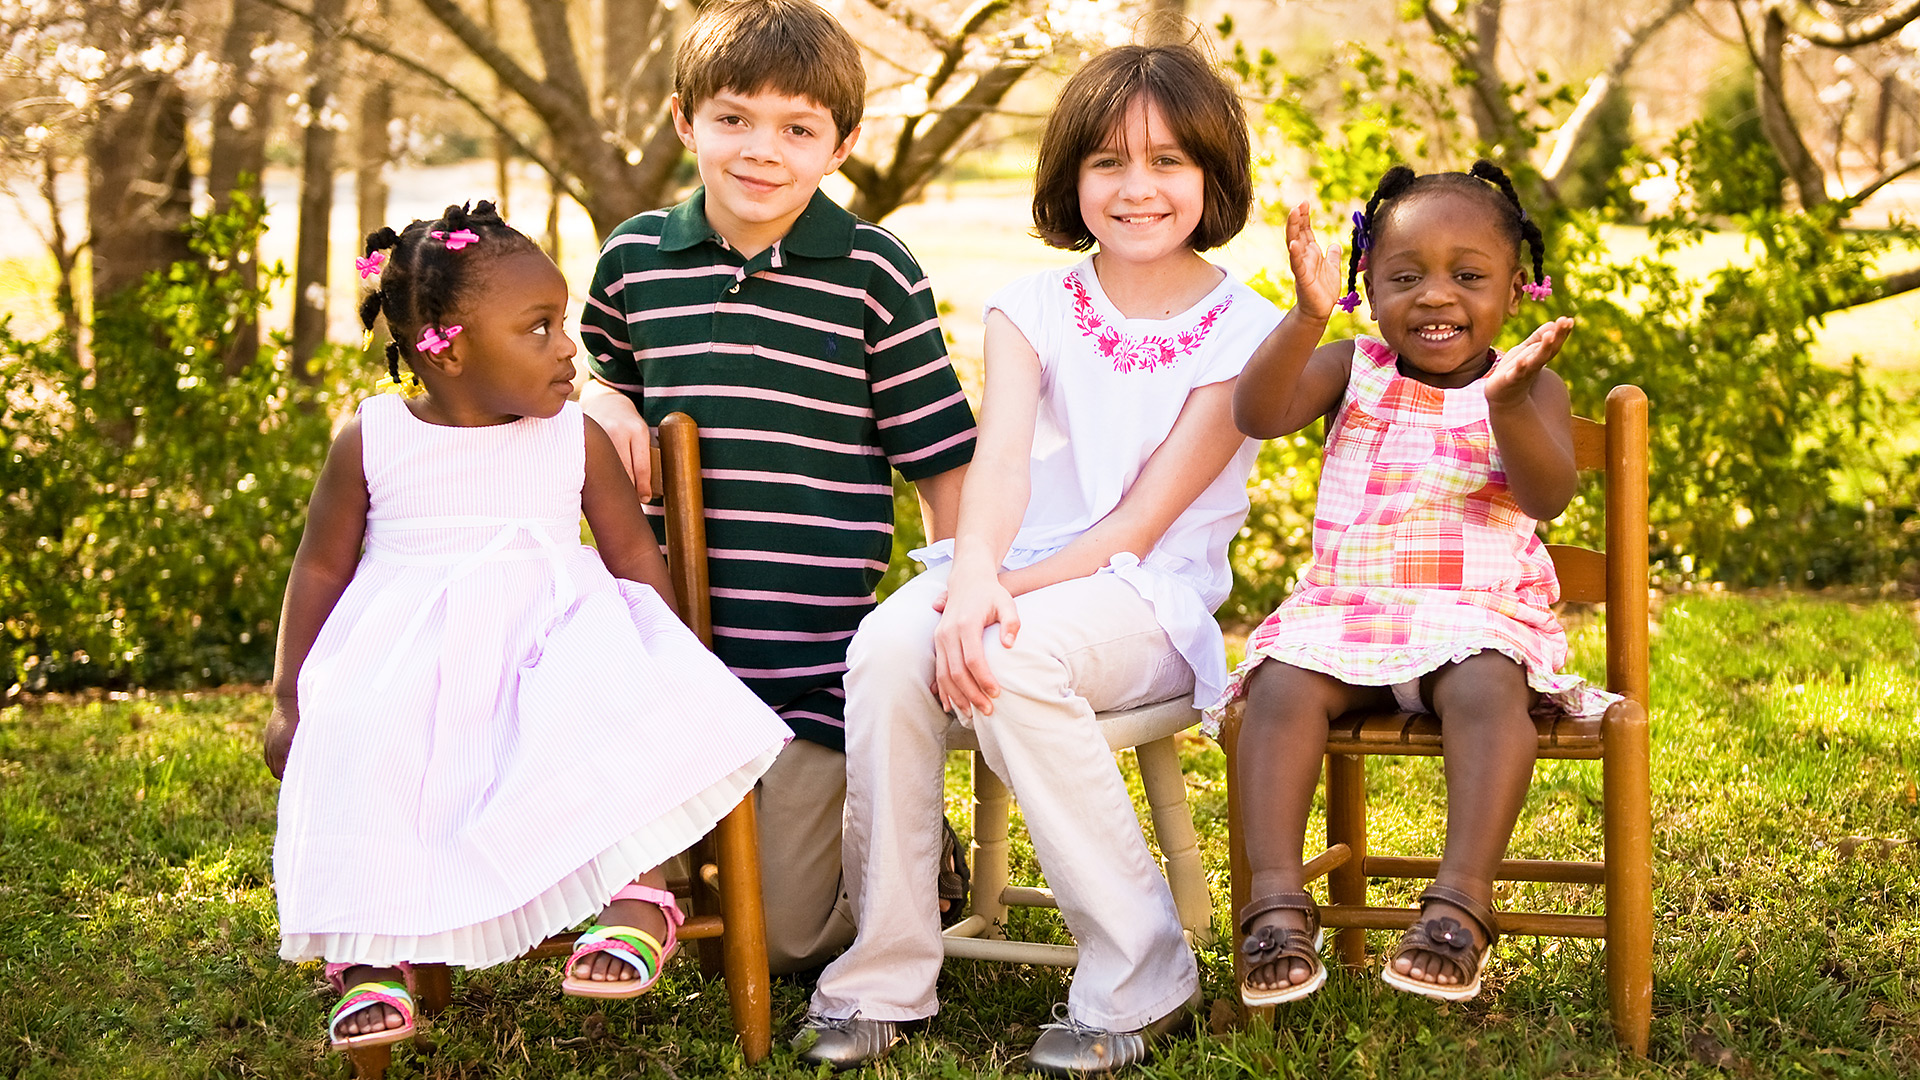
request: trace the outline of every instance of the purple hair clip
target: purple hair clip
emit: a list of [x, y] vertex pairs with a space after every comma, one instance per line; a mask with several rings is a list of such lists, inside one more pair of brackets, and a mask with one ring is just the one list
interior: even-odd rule
[[1357, 291], [1350, 290], [1348, 294], [1336, 301], [1336, 305], [1344, 311], [1350, 313], [1357, 309], [1360, 303], [1360, 298]]
[[364, 257], [356, 257], [355, 262], [359, 277], [363, 280], [370, 276], [381, 272], [386, 258], [384, 252], [376, 251]]
[[1354, 241], [1357, 252], [1365, 253], [1370, 247], [1371, 243], [1365, 214], [1360, 211], [1355, 211], [1351, 214], [1354, 227]]
[[479, 238], [477, 234], [470, 230], [462, 229], [450, 233], [438, 230], [429, 232], [430, 237], [438, 239], [444, 239], [448, 250], [457, 252], [465, 246], [478, 242]]
[[433, 327], [426, 327], [416, 345], [416, 350], [438, 355], [450, 346], [452, 339], [462, 331], [463, 327], [457, 324], [440, 331]]
[[1522, 289], [1528, 296], [1537, 301], [1546, 299], [1552, 295], [1552, 277], [1543, 275], [1539, 282], [1523, 284]]

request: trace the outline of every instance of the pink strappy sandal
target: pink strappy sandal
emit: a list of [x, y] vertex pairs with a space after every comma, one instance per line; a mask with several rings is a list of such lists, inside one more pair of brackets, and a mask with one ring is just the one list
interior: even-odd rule
[[[621, 999], [640, 996], [659, 981], [666, 962], [678, 947], [677, 927], [685, 920], [674, 895], [669, 891], [633, 882], [617, 892], [611, 900], [640, 900], [655, 904], [661, 911], [667, 925], [664, 943], [645, 931], [631, 926], [593, 924], [578, 940], [563, 969], [562, 992], [568, 995], [598, 998]], [[581, 959], [597, 952], [609, 952], [634, 969], [639, 977], [623, 980], [595, 980], [574, 976], [573, 971]]]
[[[412, 975], [411, 965], [404, 962], [397, 965], [405, 981], [367, 980], [346, 988], [343, 974], [356, 965], [342, 963], [326, 965], [326, 980], [342, 995], [329, 1014], [327, 1027], [330, 1047], [335, 1050], [346, 1050], [392, 1044], [412, 1038], [416, 1032], [415, 1019], [416, 1008], [410, 990]], [[348, 1036], [339, 1033], [339, 1024], [347, 1018], [379, 1005], [391, 1006], [404, 1020], [402, 1026]]]

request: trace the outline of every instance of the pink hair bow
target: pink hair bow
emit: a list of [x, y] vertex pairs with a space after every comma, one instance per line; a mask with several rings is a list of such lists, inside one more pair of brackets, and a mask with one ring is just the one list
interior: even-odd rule
[[416, 350], [437, 355], [450, 346], [452, 339], [462, 331], [463, 327], [457, 324], [446, 328], [443, 332], [433, 327], [426, 327], [416, 345]]
[[477, 243], [479, 237], [472, 230], [462, 229], [449, 233], [437, 230], [430, 232], [430, 237], [444, 239], [449, 251], [458, 251], [469, 244]]
[[1546, 299], [1552, 295], [1552, 281], [1550, 276], [1543, 276], [1539, 282], [1523, 284], [1522, 289], [1529, 297], [1537, 301]]
[[355, 262], [359, 277], [363, 280], [370, 276], [381, 272], [386, 258], [384, 252], [376, 251], [364, 257], [357, 257]]

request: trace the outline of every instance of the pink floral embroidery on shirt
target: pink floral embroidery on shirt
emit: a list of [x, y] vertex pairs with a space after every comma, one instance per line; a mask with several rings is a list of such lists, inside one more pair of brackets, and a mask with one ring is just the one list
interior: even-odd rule
[[1193, 326], [1170, 338], [1162, 336], [1133, 337], [1109, 326], [1094, 308], [1089, 294], [1077, 272], [1069, 272], [1063, 282], [1074, 298], [1074, 316], [1077, 327], [1083, 335], [1093, 339], [1100, 355], [1109, 360], [1117, 372], [1150, 371], [1173, 364], [1181, 357], [1198, 349], [1218, 319], [1229, 308], [1233, 298], [1231, 294], [1205, 313]]

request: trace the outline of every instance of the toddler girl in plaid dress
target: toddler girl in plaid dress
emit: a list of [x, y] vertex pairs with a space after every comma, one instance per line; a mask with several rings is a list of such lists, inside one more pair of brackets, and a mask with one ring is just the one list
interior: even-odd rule
[[[1546, 367], [1570, 334], [1572, 319], [1553, 319], [1503, 356], [1490, 345], [1523, 297], [1546, 298], [1542, 239], [1502, 170], [1482, 160], [1470, 172], [1418, 175], [1404, 166], [1389, 170], [1355, 223], [1347, 295], [1336, 302], [1338, 250], [1320, 252], [1301, 206], [1287, 223], [1290, 256], [1312, 279], [1297, 283], [1303, 313], [1358, 307], [1358, 275], [1382, 336], [1320, 344], [1276, 332], [1254, 355], [1234, 394], [1235, 423], [1248, 435], [1270, 439], [1330, 416], [1314, 531], [1313, 562], [1296, 591], [1254, 633], [1223, 702], [1246, 696], [1234, 783], [1243, 791], [1253, 900], [1238, 915], [1248, 970], [1240, 992], [1250, 1006], [1305, 997], [1324, 982], [1317, 908], [1302, 886], [1302, 839], [1331, 719], [1354, 708], [1390, 706], [1437, 715], [1442, 725], [1449, 805], [1445, 847], [1435, 880], [1422, 896], [1422, 914], [1382, 970], [1385, 981], [1402, 990], [1451, 1001], [1473, 997], [1497, 928], [1490, 906], [1493, 880], [1531, 778], [1537, 736], [1530, 714], [1537, 706], [1597, 716], [1614, 698], [1560, 671], [1566, 640], [1549, 607], [1560, 594], [1554, 569], [1534, 527], [1564, 510], [1575, 489], [1569, 400], [1563, 381]], [[1523, 241], [1532, 250], [1531, 276], [1519, 261]]]

